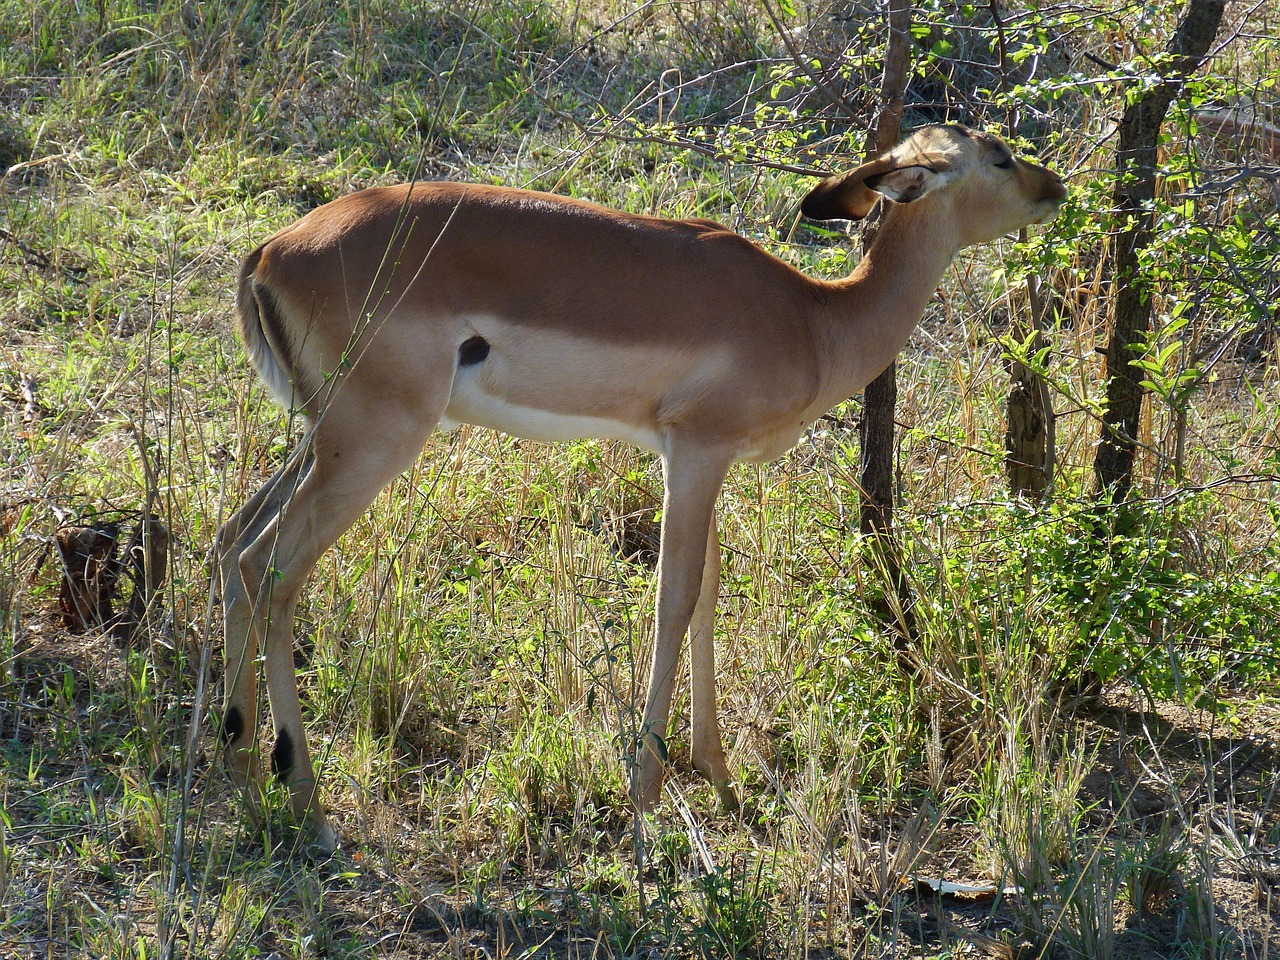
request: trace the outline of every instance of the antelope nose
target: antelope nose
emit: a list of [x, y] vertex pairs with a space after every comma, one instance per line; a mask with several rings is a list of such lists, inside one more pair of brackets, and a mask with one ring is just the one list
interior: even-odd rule
[[1068, 194], [1068, 189], [1065, 182], [1060, 176], [1055, 173], [1050, 172], [1052, 178], [1046, 187], [1044, 199], [1060, 202], [1064, 200]]

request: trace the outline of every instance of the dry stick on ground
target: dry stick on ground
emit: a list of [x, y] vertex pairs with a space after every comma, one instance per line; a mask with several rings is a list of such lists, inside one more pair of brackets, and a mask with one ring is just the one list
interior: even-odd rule
[[1119, 124], [1113, 211], [1117, 223], [1129, 223], [1116, 237], [1113, 267], [1116, 293], [1114, 326], [1106, 352], [1106, 410], [1094, 466], [1098, 494], [1114, 501], [1126, 500], [1132, 485], [1134, 462], [1145, 390], [1141, 382], [1144, 375], [1132, 362], [1141, 358], [1152, 321], [1151, 283], [1142, 273], [1140, 259], [1152, 238], [1159, 133], [1169, 106], [1188, 76], [1201, 65], [1221, 22], [1226, 0], [1191, 0], [1166, 51], [1168, 60], [1161, 73], [1162, 80], [1128, 103]]

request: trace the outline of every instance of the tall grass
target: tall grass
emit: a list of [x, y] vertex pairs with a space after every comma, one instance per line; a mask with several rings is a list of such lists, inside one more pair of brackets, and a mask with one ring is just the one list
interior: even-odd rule
[[[1004, 268], [1036, 257], [1083, 283], [1105, 238], [1086, 203], [1030, 251], [1006, 245], [958, 264], [901, 365], [900, 528], [917, 632], [909, 644], [878, 616], [884, 583], [857, 532], [856, 402], [838, 410], [776, 465], [734, 468], [721, 501], [725, 569], [717, 640], [724, 728], [746, 812], [727, 817], [688, 768], [684, 727], [671, 731], [673, 773], [661, 808], [637, 829], [629, 814], [624, 763], [648, 660], [659, 470], [651, 459], [616, 444], [537, 445], [471, 429], [436, 437], [320, 565], [300, 606], [297, 660], [309, 730], [346, 844], [333, 861], [310, 862], [272, 784], [255, 829], [220, 770], [209, 726], [221, 696], [220, 616], [211, 600], [209, 549], [216, 526], [272, 472], [297, 432], [252, 380], [227, 323], [236, 257], [301, 212], [353, 188], [420, 175], [534, 184], [638, 210], [719, 217], [816, 274], [846, 271], [845, 245], [794, 224], [798, 175], [744, 164], [736, 148], [708, 158], [684, 142], [703, 130], [815, 167], [848, 132], [808, 95], [762, 8], [729, 0], [673, 5], [499, 3], [195, 4], [0, 2], [0, 67], [8, 81], [0, 143], [17, 165], [0, 185], [0, 428], [4, 461], [0, 500], [0, 952], [54, 957], [551, 955], [558, 956], [949, 956], [978, 941], [1009, 956], [1258, 956], [1279, 948], [1271, 909], [1253, 898], [1277, 835], [1274, 686], [1280, 617], [1275, 500], [1278, 387], [1274, 364], [1223, 364], [1186, 411], [1189, 442], [1175, 483], [1157, 440], [1179, 411], [1157, 409], [1143, 467], [1153, 496], [1121, 522], [1086, 498], [1105, 295], [1065, 304], [1053, 348], [1061, 474], [1056, 500], [1041, 509], [1009, 501], [1002, 484], [1003, 322], [1019, 307]], [[48, 543], [57, 526], [93, 517], [131, 523], [150, 501], [171, 532], [170, 573], [136, 640], [67, 632], [55, 617], [60, 571]], [[787, 20], [818, 54], [849, 53], [845, 90], [855, 107], [876, 59], [851, 25], [816, 7]], [[1072, 169], [1106, 165], [1089, 142], [1106, 104], [1076, 101], [1053, 160]], [[991, 896], [935, 896], [922, 881], [991, 882]], [[637, 120], [642, 140], [600, 138], [601, 116]], [[1246, 44], [1230, 47], [1241, 72], [1270, 61]]]

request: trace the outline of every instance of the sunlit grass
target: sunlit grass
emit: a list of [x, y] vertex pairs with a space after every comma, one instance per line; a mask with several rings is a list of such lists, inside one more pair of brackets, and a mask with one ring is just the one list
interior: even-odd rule
[[[900, 366], [900, 529], [917, 633], [909, 645], [875, 613], [885, 590], [873, 554], [857, 533], [857, 403], [842, 407], [776, 465], [735, 467], [720, 501], [724, 570], [717, 638], [723, 728], [746, 812], [729, 818], [689, 768], [686, 722], [672, 728], [670, 787], [655, 816], [638, 830], [627, 806], [627, 767], [649, 656], [660, 471], [652, 458], [615, 444], [536, 445], [469, 428], [432, 438], [418, 466], [391, 485], [319, 566], [300, 606], [297, 659], [307, 724], [345, 847], [332, 862], [308, 861], [278, 786], [267, 783], [263, 822], [253, 827], [218, 766], [211, 729], [221, 698], [220, 614], [211, 602], [209, 552], [216, 526], [271, 474], [297, 433], [254, 382], [229, 331], [236, 259], [303, 211], [356, 188], [423, 175], [530, 185], [669, 216], [715, 216], [813, 273], [842, 274], [856, 241], [822, 239], [794, 223], [801, 177], [663, 145], [586, 138], [594, 107], [658, 122], [751, 126], [748, 108], [784, 57], [761, 9], [729, 2], [677, 5], [419, 4], [82, 4], [0, 2], [0, 66], [20, 92], [0, 131], [27, 165], [0, 185], [0, 752], [0, 950], [52, 957], [516, 955], [539, 946], [554, 956], [952, 955], [977, 932], [1034, 955], [1051, 944], [1074, 955], [1125, 956], [1125, 925], [1156, 914], [1186, 956], [1261, 955], [1275, 935], [1224, 912], [1222, 888], [1277, 837], [1273, 751], [1228, 771], [1218, 762], [1248, 733], [1273, 737], [1279, 592], [1274, 501], [1280, 392], [1273, 363], [1232, 365], [1193, 402], [1181, 485], [1160, 458], [1171, 411], [1156, 408], [1140, 467], [1155, 496], [1118, 531], [1095, 517], [1086, 489], [1098, 424], [1081, 401], [1097, 394], [1102, 315], [1080, 309], [1053, 334], [1060, 473], [1055, 501], [1044, 509], [1009, 503], [1002, 477], [1005, 372], [996, 334], [1019, 305], [993, 270], [1027, 255], [1007, 243], [959, 262]], [[99, 516], [130, 522], [149, 504], [172, 532], [168, 577], [137, 640], [66, 633], [56, 619], [59, 572], [48, 541], [57, 526]], [[1022, 886], [975, 909], [921, 897], [920, 877]], [[668, 68], [705, 81], [668, 97]], [[1090, 245], [1061, 237], [1087, 274]]]

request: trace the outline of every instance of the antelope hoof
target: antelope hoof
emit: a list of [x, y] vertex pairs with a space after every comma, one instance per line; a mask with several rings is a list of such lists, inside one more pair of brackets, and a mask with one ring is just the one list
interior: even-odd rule
[[723, 814], [731, 816], [738, 814], [742, 808], [732, 785], [727, 781], [713, 784], [718, 794]]
[[317, 823], [312, 823], [311, 828], [312, 837], [309, 842], [305, 845], [304, 852], [311, 859], [315, 861], [325, 860], [333, 856], [337, 851], [340, 845], [340, 834], [326, 818]]

